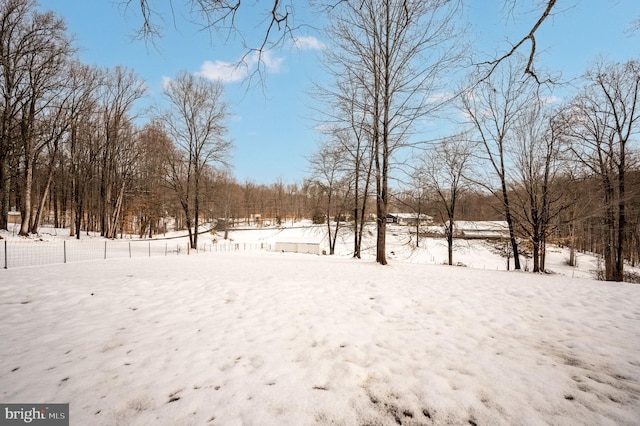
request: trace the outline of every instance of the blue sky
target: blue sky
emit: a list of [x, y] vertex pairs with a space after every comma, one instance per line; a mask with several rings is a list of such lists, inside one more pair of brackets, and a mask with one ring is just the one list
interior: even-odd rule
[[[303, 27], [296, 33], [300, 41], [298, 47], [289, 42], [267, 56], [264, 84], [248, 85], [225, 64], [236, 62], [246, 51], [240, 36], [221, 37], [201, 30], [184, 19], [183, 1], [173, 1], [175, 20], [169, 12], [164, 10], [163, 36], [153, 45], [131, 38], [140, 21], [136, 9], [126, 14], [118, 0], [40, 0], [41, 8], [54, 11], [66, 20], [69, 30], [75, 37], [81, 62], [106, 67], [125, 66], [134, 70], [149, 86], [149, 96], [144, 102], [147, 106], [160, 99], [162, 80], [175, 76], [180, 70], [199, 73], [224, 80], [226, 97], [232, 116], [229, 127], [235, 146], [232, 162], [234, 175], [239, 182], [270, 183], [280, 180], [286, 183], [300, 182], [306, 175], [306, 158], [315, 150], [319, 136], [314, 130], [313, 100], [307, 95], [312, 82], [325, 79], [319, 66], [322, 45], [330, 45], [315, 28]], [[633, 21], [640, 18], [640, 3], [636, 0], [559, 0], [556, 14], [543, 24], [537, 39], [540, 54], [537, 64], [562, 72], [565, 79], [577, 78], [600, 54], [618, 62], [640, 58], [640, 30], [629, 34]], [[470, 33], [475, 47], [490, 55], [508, 48], [507, 40], [515, 40], [538, 15], [522, 13], [512, 16], [505, 11], [501, 0], [467, 1], [465, 13], [472, 25]], [[260, 22], [269, 1], [261, 0], [256, 7], [253, 2], [243, 2], [243, 14], [239, 15], [237, 24], [245, 31], [246, 43], [255, 45], [261, 34], [255, 24]], [[298, 23], [318, 24], [318, 18], [305, 12], [303, 1], [297, 2], [296, 19]], [[536, 5], [538, 0], [519, 0], [519, 4]], [[564, 95], [571, 93], [565, 88], [557, 92]], [[155, 3], [168, 4], [170, 0], [162, 0]], [[133, 1], [131, 7], [135, 8], [137, 1]], [[525, 6], [519, 12], [530, 10]]]

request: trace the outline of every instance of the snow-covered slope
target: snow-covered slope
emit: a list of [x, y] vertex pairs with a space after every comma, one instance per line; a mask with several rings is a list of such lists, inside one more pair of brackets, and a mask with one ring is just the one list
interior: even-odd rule
[[599, 424], [634, 425], [640, 423], [640, 286], [599, 282], [586, 279], [438, 265], [392, 259], [390, 266], [381, 267], [369, 260], [263, 252], [232, 252], [115, 260], [0, 270], [0, 400], [4, 402], [69, 402], [72, 425], [244, 425], [475, 424], [480, 425]]

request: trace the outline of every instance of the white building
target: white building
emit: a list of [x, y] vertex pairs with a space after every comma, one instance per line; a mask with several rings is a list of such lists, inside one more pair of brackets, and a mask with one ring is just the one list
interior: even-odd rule
[[389, 213], [387, 216], [387, 223], [395, 223], [399, 225], [410, 226], [416, 226], [418, 220], [420, 225], [429, 225], [433, 223], [433, 217], [425, 214], [409, 213]]
[[[459, 238], [466, 238], [470, 239], [479, 238], [500, 239], [509, 237], [508, 225], [506, 221], [454, 221], [454, 237]], [[445, 225], [448, 226], [448, 220]]]

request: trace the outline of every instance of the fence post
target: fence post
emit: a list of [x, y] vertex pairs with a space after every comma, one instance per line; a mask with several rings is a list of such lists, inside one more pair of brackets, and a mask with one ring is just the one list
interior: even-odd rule
[[148, 251], [149, 257], [151, 257], [151, 253], [150, 242], [148, 244]]
[[106, 261], [107, 255], [107, 242], [105, 239], [104, 246], [104, 258]]
[[131, 242], [129, 241], [128, 243], [129, 257], [130, 259], [131, 257]]
[[66, 263], [67, 258], [66, 253], [66, 240], [63, 240], [63, 263], [67, 264]]
[[7, 241], [5, 238], [4, 245], [4, 269], [8, 269], [8, 263], [7, 246]]

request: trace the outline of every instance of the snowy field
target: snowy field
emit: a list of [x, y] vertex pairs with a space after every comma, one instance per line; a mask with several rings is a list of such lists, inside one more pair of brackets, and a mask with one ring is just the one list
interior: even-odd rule
[[[375, 265], [370, 249], [363, 260], [350, 259], [348, 237], [338, 245], [338, 256], [319, 256], [259, 251], [208, 252], [195, 255], [113, 259], [0, 270], [0, 402], [70, 402], [71, 425], [585, 425], [640, 425], [640, 285], [597, 282], [588, 278], [596, 260], [583, 255], [577, 269], [565, 266], [566, 254], [557, 248], [549, 254], [549, 276], [504, 271], [506, 261], [480, 243], [459, 243], [454, 259], [468, 267], [442, 266], [447, 250], [441, 240], [424, 240], [416, 250], [400, 229], [390, 230], [389, 266]], [[315, 238], [321, 229], [234, 231], [234, 242], [270, 242], [278, 239]]]

